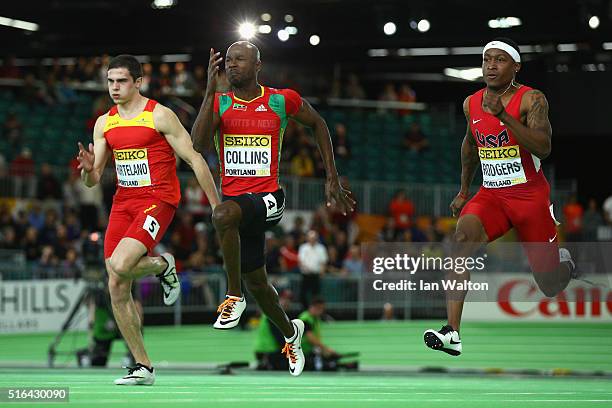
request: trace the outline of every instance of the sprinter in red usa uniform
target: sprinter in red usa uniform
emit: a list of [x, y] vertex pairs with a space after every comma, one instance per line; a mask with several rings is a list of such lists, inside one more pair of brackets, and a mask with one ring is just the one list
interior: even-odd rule
[[[525, 249], [536, 282], [545, 295], [554, 296], [565, 288], [571, 278], [575, 277], [575, 267], [568, 250], [558, 247], [556, 224], [549, 199], [550, 187], [541, 169], [541, 160], [550, 155], [552, 130], [548, 117], [548, 103], [542, 92], [514, 82], [521, 65], [520, 51], [515, 42], [506, 38], [498, 38], [484, 47], [482, 68], [486, 87], [467, 98], [464, 103], [464, 111], [468, 124], [461, 150], [462, 163], [461, 190], [450, 205], [454, 216], [461, 210], [454, 239], [461, 246], [457, 255], [466, 256], [481, 245], [495, 240], [514, 228]], [[461, 355], [462, 348], [459, 331], [466, 290], [447, 293], [447, 307], [448, 323], [439, 330], [426, 330], [424, 340], [428, 347], [454, 355]], [[473, 198], [469, 199], [469, 188], [479, 163], [482, 169], [483, 185]], [[467, 272], [455, 279], [470, 280]]]
[[305, 324], [298, 319], [290, 321], [280, 304], [275, 289], [268, 281], [265, 268], [265, 230], [281, 221], [285, 204], [285, 195], [278, 182], [280, 155], [283, 135], [289, 120], [295, 120], [312, 129], [322, 155], [327, 175], [326, 192], [328, 206], [333, 202], [345, 213], [353, 210], [354, 204], [349, 191], [342, 188], [335, 166], [329, 131], [325, 122], [315, 110], [293, 90], [266, 87], [259, 84], [257, 78], [262, 65], [258, 48], [245, 40], [231, 45], [226, 52], [225, 69], [231, 88], [231, 92], [214, 94], [221, 60], [220, 54], [211, 49], [206, 94], [191, 134], [197, 149], [202, 151], [213, 134], [220, 161], [223, 201], [213, 212], [213, 222], [220, 238], [228, 280], [227, 298], [218, 308], [219, 315], [214, 325], [216, 329], [228, 329], [236, 326], [246, 306], [240, 283], [242, 277], [262, 310], [285, 336], [286, 344], [283, 350], [289, 360], [289, 369], [292, 375], [300, 375], [304, 366], [304, 357], [300, 346]]
[[79, 143], [79, 166], [82, 178], [86, 185], [91, 187], [99, 182], [109, 156], [114, 159], [117, 177], [117, 190], [114, 198], [104, 242], [104, 256], [109, 279], [109, 288], [114, 316], [121, 332], [137, 364], [129, 370], [126, 376], [115, 381], [116, 385], [152, 385], [155, 380], [154, 370], [144, 347], [140, 321], [130, 291], [133, 280], [149, 275], [158, 275], [164, 294], [164, 302], [168, 305], [174, 304], [180, 293], [180, 284], [177, 276], [173, 255], [166, 253], [158, 257], [146, 256], [160, 240], [171, 222], [180, 199], [180, 187], [176, 172], [175, 153], [191, 166], [201, 187], [205, 191], [213, 209], [220, 202], [212, 176], [202, 157], [194, 149], [189, 135], [171, 110], [141, 95], [139, 91], [142, 80], [142, 69], [140, 63], [131, 55], [120, 55], [111, 60], [108, 71], [108, 88], [111, 97], [116, 104], [110, 111], [97, 119], [94, 129], [93, 142], [87, 150]]

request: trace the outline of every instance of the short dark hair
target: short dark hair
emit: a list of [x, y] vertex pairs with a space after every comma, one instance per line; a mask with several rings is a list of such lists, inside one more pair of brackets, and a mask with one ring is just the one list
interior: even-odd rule
[[310, 302], [310, 306], [314, 306], [323, 305], [325, 304], [325, 300], [321, 297], [317, 296], [314, 296], [311, 300]]
[[521, 54], [520, 49], [517, 43], [513, 40], [509, 38], [505, 37], [497, 37], [492, 40], [493, 41], [498, 41], [503, 42], [507, 44], [516, 50], [520, 57]]
[[143, 72], [142, 67], [139, 61], [132, 55], [123, 54], [117, 56], [112, 59], [109, 64], [108, 69], [121, 68], [126, 68], [132, 77], [134, 81], [143, 76]]

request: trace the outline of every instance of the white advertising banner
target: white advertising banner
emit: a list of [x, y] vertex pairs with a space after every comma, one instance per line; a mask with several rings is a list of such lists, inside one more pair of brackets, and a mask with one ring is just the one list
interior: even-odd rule
[[[58, 331], [67, 318], [86, 285], [84, 281], [77, 281], [70, 279], [58, 279], [56, 280], [12, 281], [0, 281], [0, 333], [18, 333]], [[80, 324], [76, 328], [86, 329], [87, 319], [80, 319]], [[85, 308], [78, 313], [83, 313]]]
[[463, 320], [470, 321], [541, 321], [560, 322], [575, 321], [612, 323], [612, 290], [604, 284], [600, 286], [594, 286], [578, 280], [572, 280], [566, 289], [554, 297], [548, 298], [541, 292], [531, 274], [490, 274], [484, 275], [473, 273], [470, 279], [474, 282], [488, 282], [489, 288], [485, 297], [478, 293], [468, 293], [463, 311]]

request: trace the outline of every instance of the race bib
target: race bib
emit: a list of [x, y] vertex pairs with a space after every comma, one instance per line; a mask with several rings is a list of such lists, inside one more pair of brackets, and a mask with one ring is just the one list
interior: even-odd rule
[[141, 149], [133, 149], [115, 150], [113, 151], [115, 162], [118, 184], [120, 187], [136, 187], [151, 186], [151, 182], [150, 169], [148, 159], [147, 148]]
[[276, 199], [273, 194], [270, 193], [262, 197], [263, 200], [266, 207], [266, 213], [267, 218], [273, 215], [275, 215], [278, 211], [278, 207]]
[[521, 159], [519, 145], [514, 146], [494, 147], [489, 148], [479, 147], [479, 155], [481, 163], [483, 176], [483, 186], [489, 188], [501, 188], [526, 183], [527, 181]]
[[270, 168], [272, 159], [271, 140], [271, 135], [233, 135], [223, 134], [224, 162], [224, 176], [245, 177], [263, 177], [270, 176], [271, 172]]

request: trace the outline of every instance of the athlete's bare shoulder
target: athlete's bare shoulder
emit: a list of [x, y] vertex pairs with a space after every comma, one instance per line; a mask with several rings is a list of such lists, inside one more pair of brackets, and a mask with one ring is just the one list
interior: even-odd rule
[[175, 115], [173, 111], [169, 108], [159, 103], [157, 103], [154, 108], [152, 113], [154, 122], [157, 129], [159, 130], [166, 127], [168, 123], [172, 120]]
[[103, 137], [104, 133], [104, 129], [106, 125], [108, 117], [109, 117], [108, 112], [104, 114], [99, 116], [96, 120], [94, 127], [94, 138], [98, 138]]
[[470, 95], [466, 97], [463, 103], [463, 110], [466, 118], [469, 119], [469, 105], [471, 97], [471, 95]]

